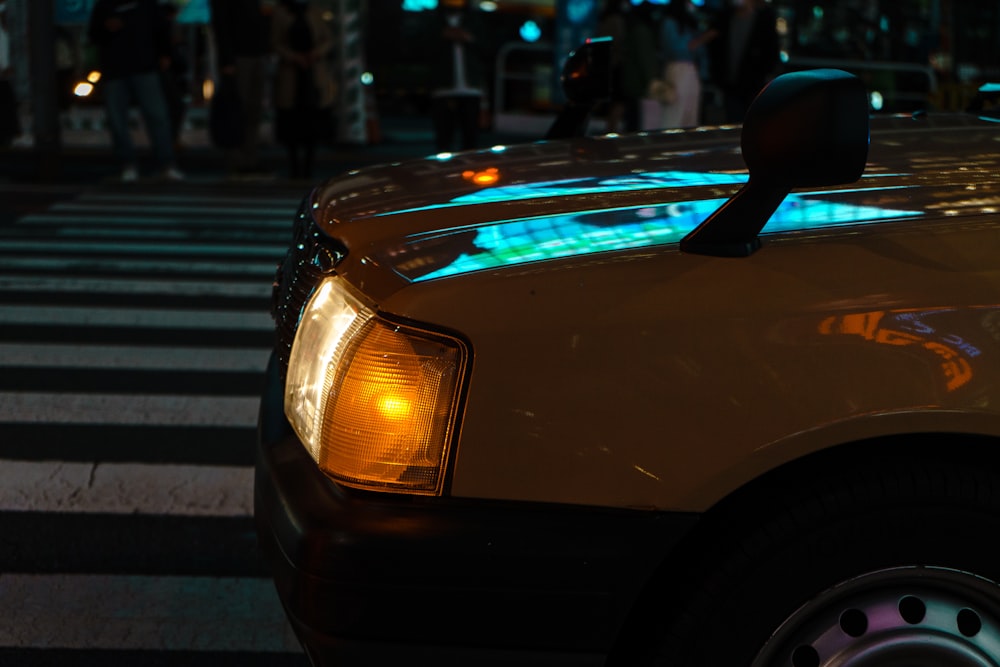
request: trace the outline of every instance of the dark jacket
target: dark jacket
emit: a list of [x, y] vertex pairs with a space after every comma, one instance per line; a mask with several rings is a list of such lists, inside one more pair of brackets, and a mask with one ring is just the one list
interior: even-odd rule
[[[97, 0], [91, 14], [88, 29], [88, 36], [92, 44], [97, 47], [102, 75], [110, 79], [157, 71], [161, 68], [161, 58], [169, 58], [171, 47], [169, 25], [163, 12], [156, 0]], [[108, 24], [116, 19], [122, 26], [116, 30], [111, 29]]]
[[211, 22], [217, 53], [217, 61], [220, 68], [234, 65], [236, 57], [262, 57], [270, 52], [270, 35], [267, 20], [262, 12], [259, 0], [210, 0]]
[[729, 60], [730, 28], [733, 10], [727, 10], [720, 13], [712, 26], [719, 33], [710, 45], [710, 62], [713, 80], [724, 88], [738, 94], [742, 97], [751, 98], [760, 91], [775, 73], [780, 61], [780, 46], [776, 28], [776, 14], [767, 6], [757, 9], [747, 41], [746, 49], [739, 61], [738, 71], [730, 72]]
[[652, 26], [653, 21], [648, 11], [634, 9], [626, 21], [626, 36], [624, 42], [622, 81], [622, 91], [627, 99], [640, 99], [646, 95], [652, 80], [661, 76], [658, 61], [656, 38]]
[[[464, 54], [465, 78], [467, 86], [485, 92], [486, 86], [486, 61], [493, 56], [489, 40], [489, 34], [482, 20], [481, 11], [463, 10], [459, 12], [462, 29], [471, 33], [472, 41], [461, 43]], [[428, 40], [429, 44], [428, 52], [429, 84], [431, 90], [445, 90], [455, 87], [454, 72], [454, 41], [445, 38], [444, 33], [448, 25], [448, 15], [456, 12], [442, 8], [435, 11]]]

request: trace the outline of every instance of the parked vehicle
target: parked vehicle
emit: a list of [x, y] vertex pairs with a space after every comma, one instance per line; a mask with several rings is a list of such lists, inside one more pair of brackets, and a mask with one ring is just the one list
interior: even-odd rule
[[1000, 562], [990, 540], [1000, 522], [1000, 125], [983, 117], [962, 114], [870, 117], [865, 86], [843, 71], [817, 70], [781, 75], [758, 96], [743, 126], [544, 141], [353, 171], [316, 188], [298, 211], [289, 252], [276, 278], [274, 305], [278, 337], [262, 402], [255, 497], [258, 534], [291, 622], [313, 664], [778, 666], [996, 664], [1000, 658]]

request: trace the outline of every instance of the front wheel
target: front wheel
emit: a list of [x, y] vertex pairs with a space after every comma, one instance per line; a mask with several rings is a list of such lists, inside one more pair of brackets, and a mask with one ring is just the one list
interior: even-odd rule
[[651, 664], [660, 667], [717, 667], [725, 664], [758, 667], [1000, 667], [1000, 553], [995, 536], [1000, 534], [1000, 477], [986, 465], [947, 462], [909, 452], [889, 455], [835, 473], [826, 465], [777, 476], [705, 519], [697, 544], [682, 561], [672, 563], [654, 598], [643, 604], [643, 634], [652, 638]]
[[923, 666], [984, 667], [1000, 665], [1000, 621], [997, 617], [997, 584], [970, 573], [932, 567], [901, 567], [872, 572], [840, 584], [809, 601], [785, 620], [752, 663], [752, 667], [783, 665], [794, 667], [919, 667]]

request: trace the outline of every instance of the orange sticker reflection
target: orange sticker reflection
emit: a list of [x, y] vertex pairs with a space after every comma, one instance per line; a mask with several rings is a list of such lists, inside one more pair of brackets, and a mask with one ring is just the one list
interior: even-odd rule
[[[856, 313], [826, 318], [819, 324], [819, 333], [823, 335], [854, 335], [877, 344], [901, 347], [919, 347], [939, 357], [941, 370], [948, 391], [953, 391], [968, 383], [973, 377], [972, 365], [967, 357], [978, 356], [979, 350], [952, 333], [934, 338], [935, 330], [916, 319], [912, 320], [919, 333], [892, 328], [884, 324], [887, 315], [904, 315], [904, 311], [873, 311], [865, 313]], [[915, 314], [905, 311], [905, 317], [913, 318]], [[903, 319], [893, 318], [894, 321], [906, 323]], [[959, 343], [958, 347], [948, 343]]]

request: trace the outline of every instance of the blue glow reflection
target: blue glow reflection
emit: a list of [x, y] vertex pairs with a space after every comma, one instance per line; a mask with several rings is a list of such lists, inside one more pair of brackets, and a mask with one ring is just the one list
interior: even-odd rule
[[746, 183], [749, 176], [745, 173], [720, 173], [702, 172], [664, 171], [662, 172], [644, 172], [630, 175], [607, 178], [594, 178], [572, 179], [505, 186], [470, 193], [453, 199], [451, 205], [458, 205], [508, 200], [518, 200], [545, 197], [639, 190], [674, 187], [711, 186], [726, 186]]
[[[448, 201], [410, 208], [379, 213], [376, 217], [469, 205], [506, 201], [521, 201], [542, 198], [646, 190], [665, 188], [678, 188], [702, 186], [714, 186], [725, 187], [745, 184], [749, 178], [747, 172], [695, 172], [676, 170], [644, 172], [608, 177], [593, 177], [509, 184], [486, 187], [457, 196]], [[450, 153], [443, 153], [433, 157], [439, 161], [446, 161], [455, 156]], [[892, 177], [898, 174], [863, 175], [863, 179]], [[494, 152], [501, 152], [506, 147], [493, 147]]]
[[[645, 172], [605, 178], [593, 177], [495, 186], [463, 194], [445, 202], [402, 210], [393, 210], [378, 215], [397, 215], [410, 212], [503, 201], [519, 201], [541, 198], [653, 189], [674, 187], [743, 185], [749, 179], [746, 172], [736, 173], [686, 172], [686, 171]], [[451, 158], [452, 154], [443, 154], [435, 157], [440, 160]]]
[[[664, 204], [510, 220], [477, 228], [470, 245], [446, 265], [421, 275], [409, 274], [408, 278], [417, 282], [530, 262], [676, 243], [727, 200], [721, 198]], [[921, 216], [923, 212], [832, 202], [792, 193], [779, 207], [763, 230], [764, 234], [858, 224]], [[433, 235], [410, 239], [416, 246], [437, 237]], [[447, 232], [436, 238], [447, 238]]]

